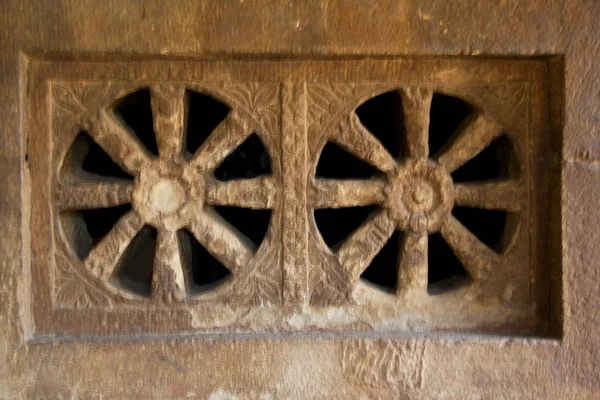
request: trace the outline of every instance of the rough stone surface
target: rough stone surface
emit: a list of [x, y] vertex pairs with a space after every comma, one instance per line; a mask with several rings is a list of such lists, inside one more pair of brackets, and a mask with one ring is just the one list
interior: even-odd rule
[[[1, 178], [0, 214], [4, 222], [0, 243], [0, 398], [192, 398], [225, 399], [349, 398], [466, 399], [600, 399], [600, 346], [597, 189], [600, 182], [600, 76], [600, 4], [592, 0], [416, 2], [210, 2], [62, 1], [56, 2], [8, 1], [0, 5], [0, 51]], [[531, 242], [516, 252], [510, 282], [529, 282], [534, 294], [506, 286], [506, 275], [489, 276], [499, 258], [468, 237], [449, 213], [445, 202], [527, 212]], [[474, 76], [481, 80], [467, 90], [482, 111], [432, 168], [425, 138], [431, 89]], [[524, 111], [535, 125], [520, 149], [521, 170], [530, 180], [481, 185], [449, 183], [447, 175], [504, 130], [518, 133]], [[409, 155], [418, 161], [401, 164], [375, 142], [351, 111], [371, 97], [359, 84], [380, 84], [371, 94], [400, 89]], [[72, 250], [55, 238], [59, 211], [127, 204], [134, 206], [80, 264], [80, 275], [67, 268]], [[439, 231], [464, 261], [475, 292], [452, 295], [445, 306], [426, 304], [426, 234]], [[109, 280], [128, 242], [148, 223], [158, 229], [151, 290], [142, 308], [123, 311], [138, 299]], [[198, 305], [190, 306], [189, 278], [182, 267], [189, 255], [175, 231], [184, 225], [233, 275], [219, 290], [226, 292], [239, 280], [261, 279], [228, 297], [201, 293]], [[191, 159], [184, 152], [184, 88], [208, 91], [233, 109]], [[407, 232], [403, 243], [409, 254], [398, 266], [399, 291], [381, 303], [358, 280], [385, 235], [398, 228]], [[337, 250], [329, 254], [307, 209], [346, 207], [355, 204], [383, 204], [382, 211]], [[111, 114], [109, 104], [139, 86], [136, 82], [149, 82], [159, 159], [149, 154]], [[71, 172], [67, 155], [77, 131], [64, 128], [75, 121], [135, 182], [85, 180]], [[221, 183], [206, 176], [253, 131], [259, 135], [271, 158], [271, 176]], [[321, 181], [313, 176], [320, 152], [329, 138], [386, 174], [365, 184]], [[273, 209], [271, 226], [260, 248], [236, 233], [209, 207], [240, 204], [249, 209]], [[504, 105], [476, 87], [514, 77], [511, 62], [531, 67], [528, 108], [510, 100]], [[473, 313], [461, 320], [442, 321], [466, 300]], [[340, 104], [330, 95], [323, 115], [313, 112], [323, 90], [341, 95]], [[399, 68], [408, 74], [391, 79], [387, 72], [415, 57], [415, 68]], [[79, 292], [73, 276], [107, 291]], [[443, 75], [422, 84], [438, 62]], [[88, 246], [73, 223], [73, 243]], [[413, 305], [410, 312], [398, 318], [397, 305]], [[533, 257], [531, 273], [515, 267]], [[353, 309], [355, 303], [371, 303], [368, 312]], [[371, 225], [378, 232], [360, 239]], [[56, 138], [59, 131], [72, 135], [69, 140]], [[323, 127], [334, 113], [338, 122]], [[56, 287], [71, 288], [59, 296]], [[350, 86], [360, 94], [344, 93]]]

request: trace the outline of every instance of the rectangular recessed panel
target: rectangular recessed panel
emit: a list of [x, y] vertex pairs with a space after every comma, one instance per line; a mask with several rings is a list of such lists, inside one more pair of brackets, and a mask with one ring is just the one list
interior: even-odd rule
[[27, 81], [25, 112], [29, 185], [32, 301], [36, 338], [138, 335], [341, 333], [401, 334], [443, 332], [543, 335], [548, 331], [548, 275], [552, 272], [547, 249], [549, 181], [558, 171], [547, 170], [551, 156], [548, 128], [546, 65], [544, 59], [522, 60], [443, 58], [351, 60], [215, 60], [31, 60]]

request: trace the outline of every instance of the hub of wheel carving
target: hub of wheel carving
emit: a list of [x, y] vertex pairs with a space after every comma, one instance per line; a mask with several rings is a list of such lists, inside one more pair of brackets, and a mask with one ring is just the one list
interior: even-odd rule
[[432, 208], [435, 196], [435, 190], [427, 180], [421, 180], [417, 179], [409, 184], [404, 190], [403, 197], [401, 200], [409, 212], [414, 213], [426, 213]]
[[133, 207], [145, 222], [157, 228], [173, 231], [177, 230], [184, 226], [194, 208], [202, 205], [204, 185], [202, 176], [193, 168], [186, 164], [172, 161], [168, 162], [158, 160], [141, 170], [133, 192]]
[[452, 208], [454, 199], [454, 190], [452, 180], [445, 168], [431, 160], [421, 159], [417, 160], [408, 160], [389, 175], [389, 184], [386, 190], [386, 198], [385, 205], [391, 218], [401, 230], [408, 230], [420, 234], [437, 232]]
[[161, 179], [151, 186], [149, 196], [149, 206], [156, 212], [168, 215], [173, 213], [179, 209], [185, 200], [185, 194], [180, 184], [176, 181], [169, 179]]

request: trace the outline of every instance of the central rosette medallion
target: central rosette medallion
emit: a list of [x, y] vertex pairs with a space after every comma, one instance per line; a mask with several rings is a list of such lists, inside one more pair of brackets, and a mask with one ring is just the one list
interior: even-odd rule
[[417, 234], [432, 233], [438, 231], [453, 206], [454, 193], [452, 180], [445, 168], [433, 161], [424, 159], [408, 160], [389, 175], [390, 182], [386, 189], [386, 196], [385, 205], [391, 218], [400, 230], [409, 230]]
[[171, 231], [175, 231], [183, 227], [194, 209], [202, 206], [204, 195], [204, 184], [203, 177], [192, 167], [187, 162], [156, 160], [141, 170], [133, 192], [133, 207], [145, 222], [157, 228], [161, 228]]

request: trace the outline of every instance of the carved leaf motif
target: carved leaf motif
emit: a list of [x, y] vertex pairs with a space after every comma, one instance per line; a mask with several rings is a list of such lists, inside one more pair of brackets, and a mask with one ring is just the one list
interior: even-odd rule
[[279, 263], [279, 251], [271, 250], [256, 262], [259, 265], [245, 281], [235, 288], [235, 296], [231, 299], [231, 303], [238, 303], [256, 306], [267, 304], [278, 305], [282, 303], [282, 272]]
[[308, 85], [308, 91], [307, 95], [308, 105], [308, 111], [314, 121], [318, 121], [322, 117], [335, 115], [340, 111], [350, 98], [355, 97], [356, 86], [351, 84], [343, 83], [320, 83]]
[[309, 278], [310, 304], [317, 306], [328, 306], [343, 305], [348, 303], [350, 294], [349, 291], [351, 287], [350, 282], [350, 278], [340, 264], [336, 257], [332, 255], [321, 255], [321, 251], [309, 251], [310, 261]]
[[56, 105], [66, 112], [78, 117], [85, 115], [94, 110], [100, 107], [101, 103], [106, 100], [110, 87], [109, 83], [72, 82], [71, 82], [53, 83], [52, 90], [53, 99]]
[[278, 280], [275, 276], [267, 274], [263, 274], [256, 272], [250, 279], [248, 283], [249, 289], [249, 293], [248, 298], [254, 305], [267, 304], [277, 305], [281, 303], [281, 288], [280, 279]]
[[310, 303], [314, 306], [338, 306], [347, 304], [348, 302], [342, 291], [334, 284], [327, 280], [327, 277], [320, 276], [312, 273], [309, 278], [311, 291], [310, 296]]
[[54, 301], [55, 305], [61, 308], [84, 308], [107, 307], [112, 307], [112, 301], [109, 297], [92, 286], [74, 270], [75, 269], [63, 254], [56, 254], [55, 259], [54, 294]]
[[352, 97], [355, 97], [355, 86], [351, 84], [333, 83], [320, 83], [307, 85], [307, 119], [310, 137], [317, 133], [320, 135], [325, 125], [329, 123], [333, 117], [339, 113]]
[[267, 130], [266, 134], [272, 135], [276, 132], [279, 118], [278, 105], [279, 94], [280, 88], [278, 84], [262, 83], [251, 83], [247, 84], [229, 84], [223, 85], [219, 90], [244, 109], [251, 115]]
[[71, 87], [64, 84], [55, 84], [52, 91], [53, 99], [55, 103], [62, 111], [70, 114], [77, 115], [86, 111], [77, 96], [73, 91]]
[[51, 94], [53, 103], [52, 124], [55, 134], [63, 134], [69, 132], [77, 125], [84, 124], [87, 119], [105, 103], [109, 101], [111, 84], [110, 83], [86, 82], [54, 82], [52, 85]]
[[423, 383], [423, 372], [425, 345], [421, 340], [400, 341], [390, 340], [357, 340], [343, 342], [341, 360], [344, 375], [349, 382], [356, 383], [362, 386], [378, 389], [384, 387], [392, 390], [396, 393], [414, 391], [420, 389]]

